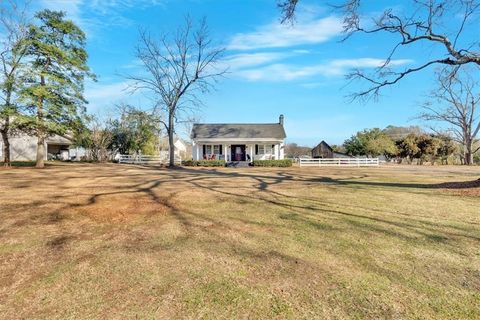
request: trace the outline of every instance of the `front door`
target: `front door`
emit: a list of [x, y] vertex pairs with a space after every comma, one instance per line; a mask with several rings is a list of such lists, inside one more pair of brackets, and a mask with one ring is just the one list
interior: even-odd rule
[[231, 156], [232, 161], [246, 161], [246, 146], [244, 145], [232, 145], [231, 148], [232, 153]]

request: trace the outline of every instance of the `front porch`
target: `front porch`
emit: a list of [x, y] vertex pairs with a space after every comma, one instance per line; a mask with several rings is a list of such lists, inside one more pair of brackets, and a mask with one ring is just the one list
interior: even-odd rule
[[201, 141], [193, 144], [193, 160], [222, 160], [228, 163], [233, 162], [243, 162], [250, 163], [255, 160], [274, 160], [283, 159], [284, 149], [283, 141], [261, 141], [249, 142], [245, 141], [233, 142], [228, 142], [224, 141], [218, 142]]

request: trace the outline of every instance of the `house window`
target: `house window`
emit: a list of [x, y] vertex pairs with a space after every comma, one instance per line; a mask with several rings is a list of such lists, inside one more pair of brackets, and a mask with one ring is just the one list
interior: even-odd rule
[[220, 149], [220, 145], [214, 145], [213, 148], [214, 151], [212, 152], [215, 154], [221, 154]]
[[205, 148], [205, 153], [208, 154], [212, 154], [212, 145], [206, 145]]
[[266, 145], [265, 148], [265, 154], [270, 154], [274, 153], [272, 151], [272, 145]]
[[265, 146], [263, 145], [258, 145], [258, 154], [265, 154]]

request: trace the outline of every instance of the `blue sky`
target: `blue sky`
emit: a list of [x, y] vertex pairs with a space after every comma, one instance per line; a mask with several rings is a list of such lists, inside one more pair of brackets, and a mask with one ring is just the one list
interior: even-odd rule
[[[275, 0], [182, 0], [40, 0], [35, 3], [35, 10], [44, 7], [66, 11], [69, 17], [83, 28], [88, 38], [89, 65], [98, 76], [98, 83], [87, 83], [85, 96], [89, 101], [88, 112], [105, 116], [112, 113], [112, 105], [124, 101], [141, 106], [147, 103], [139, 96], [131, 96], [124, 90], [128, 83], [121, 74], [135, 73], [139, 67], [134, 56], [134, 47], [137, 42], [138, 28], [143, 27], [154, 33], [168, 32], [178, 27], [187, 13], [194, 19], [206, 16], [213, 39], [227, 48], [225, 59], [230, 69], [229, 75], [217, 85], [216, 90], [204, 96], [203, 101], [205, 105], [197, 117], [204, 122], [277, 122], [279, 114], [284, 114], [288, 141], [312, 146], [322, 140], [337, 144], [362, 128], [417, 124], [411, 119], [420, 111], [419, 106], [432, 86], [433, 70], [406, 79], [397, 86], [385, 89], [379, 102], [350, 102], [345, 96], [359, 88], [357, 84], [347, 85], [344, 75], [353, 67], [375, 67], [386, 57], [391, 39], [384, 37], [367, 38], [358, 36], [341, 43], [341, 19], [326, 8], [318, 5], [321, 1], [303, 1], [299, 11], [297, 23], [292, 27], [279, 25], [279, 14]], [[418, 57], [436, 53], [433, 47], [426, 46], [397, 54], [395, 62], [402, 68], [414, 63]], [[401, 1], [393, 1], [401, 11]]]

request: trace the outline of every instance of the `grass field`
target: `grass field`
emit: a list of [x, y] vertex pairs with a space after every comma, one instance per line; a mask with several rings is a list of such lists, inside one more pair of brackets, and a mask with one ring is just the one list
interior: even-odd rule
[[0, 169], [0, 317], [5, 319], [126, 318], [297, 318], [344, 319], [348, 318], [435, 319], [480, 319], [480, 187], [455, 183], [479, 179], [480, 168], [447, 167], [314, 168], [256, 169], [200, 168], [166, 169], [109, 164], [54, 164], [42, 170], [30, 168]]
[[[36, 161], [14, 161], [10, 163], [11, 168], [12, 167], [34, 167], [36, 163], [34, 162]], [[0, 160], [0, 167], [2, 167], [4, 166], [4, 162], [1, 162]]]

